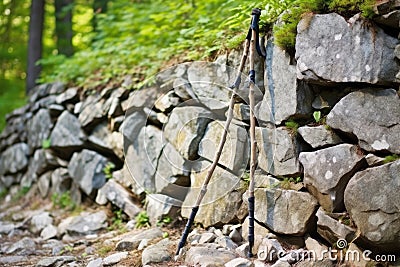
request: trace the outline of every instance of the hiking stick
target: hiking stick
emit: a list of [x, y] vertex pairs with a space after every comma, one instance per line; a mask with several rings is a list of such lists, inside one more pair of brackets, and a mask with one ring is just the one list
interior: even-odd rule
[[256, 49], [260, 56], [264, 55], [260, 52], [259, 46], [258, 31], [259, 29], [258, 24], [261, 13], [261, 9], [252, 9], [251, 35], [250, 48], [249, 61], [250, 65], [249, 78], [249, 93], [250, 115], [250, 142], [251, 147], [250, 156], [250, 172], [249, 195], [248, 201], [249, 221], [249, 229], [248, 234], [249, 248], [248, 257], [253, 257], [254, 235], [254, 211], [255, 203], [254, 190], [255, 186], [254, 175], [256, 167], [257, 161], [256, 154], [257, 144], [255, 138], [255, 130], [256, 122], [254, 113], [255, 103], [254, 95], [255, 85], [255, 69], [254, 71], [255, 63], [254, 64], [255, 56], [255, 51]]
[[235, 102], [235, 97], [237, 94], [238, 89], [241, 83], [241, 76], [248, 56], [248, 52], [250, 43], [250, 35], [248, 34], [245, 41], [244, 50], [241, 60], [237, 76], [234, 83], [230, 88], [233, 89], [232, 94], [230, 98], [229, 106], [227, 114], [227, 118], [224, 126], [224, 130], [216, 153], [213, 162], [208, 171], [200, 192], [193, 208], [192, 209], [190, 216], [186, 224], [180, 241], [177, 250], [176, 255], [179, 255], [180, 251], [185, 244], [196, 215], [199, 209], [199, 207], [207, 191], [207, 188], [210, 181], [219, 161], [223, 148], [225, 144], [228, 131], [231, 122], [233, 117], [233, 110]]

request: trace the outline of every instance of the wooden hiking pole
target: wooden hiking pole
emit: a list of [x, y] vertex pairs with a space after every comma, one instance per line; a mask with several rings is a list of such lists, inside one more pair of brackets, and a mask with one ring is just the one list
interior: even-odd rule
[[[254, 108], [254, 80], [255, 76], [254, 65], [254, 50], [257, 49], [258, 53], [262, 56], [258, 41], [258, 23], [261, 12], [259, 9], [253, 9], [251, 26], [246, 37], [243, 54], [241, 60], [237, 76], [234, 84], [230, 87], [233, 91], [231, 96], [226, 120], [223, 133], [216, 153], [213, 162], [208, 171], [200, 192], [186, 224], [176, 252], [177, 257], [179, 255], [181, 250], [185, 244], [196, 215], [199, 209], [199, 207], [207, 191], [207, 188], [210, 181], [219, 161], [226, 139], [229, 127], [233, 117], [233, 108], [235, 103], [235, 99], [241, 82], [241, 76], [248, 57], [249, 49], [250, 45], [252, 48], [250, 51], [250, 68], [251, 70], [249, 75], [250, 79], [250, 89], [249, 93], [250, 103], [250, 108], [253, 103], [250, 113], [252, 117], [251, 121], [251, 125], [253, 125], [253, 134], [250, 132], [252, 143], [252, 151], [255, 151], [255, 147], [253, 148], [255, 121], [253, 110]], [[254, 171], [249, 173], [253, 181], [252, 190], [253, 194], [252, 203], [253, 216], [252, 228], [252, 239], [251, 244], [254, 244]], [[249, 212], [250, 210], [250, 197], [249, 199]], [[250, 242], [250, 230], [249, 232], [249, 244]], [[251, 168], [255, 169], [255, 165]], [[253, 155], [251, 159], [255, 158]], [[250, 186], [252, 183], [250, 180]]]

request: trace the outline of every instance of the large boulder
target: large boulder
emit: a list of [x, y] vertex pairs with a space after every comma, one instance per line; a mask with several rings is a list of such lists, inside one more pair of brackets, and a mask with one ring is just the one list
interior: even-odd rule
[[338, 102], [327, 116], [327, 124], [333, 128], [338, 129], [344, 132], [353, 134], [358, 138], [360, 147], [368, 151], [389, 151], [393, 153], [400, 154], [400, 97], [394, 89], [376, 90], [371, 90], [352, 92]]
[[82, 128], [86, 130], [86, 131], [90, 131], [93, 127], [99, 123], [106, 114], [106, 112], [104, 109], [104, 100], [101, 99], [100, 96], [96, 95], [89, 95], [82, 104], [78, 117], [79, 121], [82, 126]]
[[[231, 122], [230, 127], [229, 127], [225, 144], [220, 157], [219, 164], [220, 164], [228, 168], [233, 174], [240, 176], [241, 174], [246, 168], [248, 164], [250, 147], [248, 135], [246, 129]], [[225, 123], [221, 121], [214, 121], [208, 124], [205, 134], [199, 145], [199, 155], [211, 161], [213, 161], [223, 134]]]
[[311, 18], [308, 17], [301, 20], [297, 27], [296, 48], [297, 72], [298, 78], [308, 81], [321, 83], [334, 82], [362, 82], [374, 84], [394, 84], [399, 67], [399, 63], [394, 59], [394, 49], [399, 40], [385, 33], [381, 28], [372, 26], [367, 26], [365, 21], [356, 17], [348, 21], [336, 13], [331, 14], [315, 15]]
[[28, 165], [29, 146], [25, 143], [18, 143], [8, 148], [1, 154], [0, 155], [0, 175], [8, 174], [8, 173], [12, 174], [24, 170]]
[[161, 154], [164, 144], [162, 137], [162, 131], [151, 125], [141, 128], [137, 138], [128, 147], [125, 153], [125, 162], [131, 175], [134, 180], [133, 188], [133, 192], [138, 195], [147, 192], [151, 193], [155, 191], [155, 176], [157, 168], [158, 160]]
[[137, 138], [140, 131], [146, 124], [146, 117], [144, 113], [139, 111], [133, 111], [126, 115], [120, 127], [120, 133], [121, 131], [124, 137], [124, 149], [127, 150], [127, 147], [133, 143]]
[[105, 157], [93, 151], [84, 149], [82, 152], [75, 152], [68, 166], [68, 171], [75, 183], [79, 185], [83, 192], [89, 195], [96, 189], [100, 188], [105, 184], [106, 180], [105, 175], [103, 170], [106, 165], [108, 161]]
[[273, 44], [273, 40], [268, 40], [267, 49], [265, 79], [267, 85], [264, 96], [258, 111], [258, 120], [279, 124], [283, 121], [288, 119], [291, 117], [299, 117], [307, 115], [312, 112], [311, 104], [313, 99], [312, 96], [312, 91], [309, 85], [302, 81], [297, 80], [296, 69], [296, 65], [291, 63], [292, 61], [288, 53], [277, 46]]
[[[245, 186], [240, 180], [240, 178], [233, 175], [227, 171], [217, 166], [208, 186], [208, 190], [204, 197], [196, 217], [196, 222], [202, 223], [204, 227], [215, 225], [222, 225], [237, 220], [237, 214], [241, 206], [242, 200], [242, 195], [245, 190]], [[194, 167], [191, 176], [191, 187], [183, 203], [181, 212], [182, 216], [188, 218], [200, 192], [204, 181], [206, 177], [210, 163], [207, 161], [200, 161], [198, 165]]]
[[190, 185], [190, 167], [188, 163], [170, 143], [166, 143], [159, 158], [158, 163], [157, 170], [155, 178], [155, 186], [156, 192], [179, 200], [183, 201], [189, 189]]
[[257, 147], [259, 152], [258, 157], [258, 166], [265, 171], [276, 176], [293, 175], [298, 175], [301, 171], [301, 167], [298, 160], [298, 156], [301, 150], [301, 146], [294, 135], [288, 129], [271, 127], [256, 127], [256, 135]]
[[69, 158], [73, 152], [79, 150], [83, 145], [86, 139], [86, 135], [81, 128], [79, 121], [76, 117], [67, 111], [64, 111], [59, 117], [55, 126], [50, 136], [51, 148], [57, 152], [57, 155], [63, 158]]
[[313, 152], [301, 152], [299, 159], [304, 168], [304, 183], [309, 190], [318, 200], [320, 205], [328, 212], [341, 211], [344, 209], [343, 198], [344, 190], [352, 175], [362, 167], [363, 167], [365, 163], [364, 156], [357, 146], [348, 144], [343, 144]]
[[178, 212], [182, 204], [182, 201], [173, 198], [162, 194], [149, 194], [146, 199], [147, 203], [146, 204], [146, 210], [152, 224], [157, 224], [155, 223], [162, 221], [163, 217], [176, 218]]
[[345, 205], [351, 217], [354, 221], [358, 228], [364, 241], [373, 247], [390, 252], [397, 253], [400, 246], [400, 197], [399, 193], [400, 187], [400, 160], [395, 161], [395, 162], [381, 166], [367, 169], [359, 172], [349, 181], [345, 191]]
[[27, 128], [27, 132], [28, 144], [30, 148], [32, 151], [37, 148], [42, 147], [42, 142], [48, 138], [50, 134], [51, 128], [53, 127], [53, 123], [52, 123], [49, 111], [46, 109], [40, 109], [28, 123]]
[[185, 159], [194, 159], [197, 157], [198, 147], [208, 124], [214, 117], [214, 114], [204, 108], [195, 106], [186, 106], [184, 107], [176, 107], [171, 113], [168, 121], [164, 128], [164, 136], [179, 152]]
[[264, 223], [268, 228], [277, 233], [284, 234], [302, 236], [314, 226], [315, 214], [318, 204], [315, 198], [307, 192], [301, 192], [292, 190], [288, 190], [259, 188], [255, 190], [255, 219], [260, 222]]

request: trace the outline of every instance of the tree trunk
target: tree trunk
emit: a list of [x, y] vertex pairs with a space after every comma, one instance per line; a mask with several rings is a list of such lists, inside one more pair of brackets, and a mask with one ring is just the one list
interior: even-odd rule
[[92, 20], [93, 30], [96, 31], [97, 31], [98, 24], [97, 23], [97, 14], [104, 13], [108, 12], [107, 11], [107, 8], [108, 0], [94, 0], [93, 3], [93, 11], [94, 15]]
[[65, 55], [68, 57], [73, 55], [74, 51], [72, 41], [73, 36], [72, 23], [72, 8], [73, 0], [55, 0], [55, 6], [56, 28], [57, 45], [58, 53]]
[[32, 0], [30, 14], [29, 30], [28, 53], [27, 71], [26, 86], [26, 93], [28, 94], [31, 89], [36, 85], [36, 81], [40, 74], [41, 70], [41, 66], [35, 63], [41, 58], [42, 54], [42, 41], [44, 18], [44, 10], [45, 0]]

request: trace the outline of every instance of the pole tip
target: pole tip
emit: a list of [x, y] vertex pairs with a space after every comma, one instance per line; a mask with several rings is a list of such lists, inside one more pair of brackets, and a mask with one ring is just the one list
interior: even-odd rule
[[261, 9], [257, 8], [254, 8], [252, 11], [251, 15], [261, 15]]

